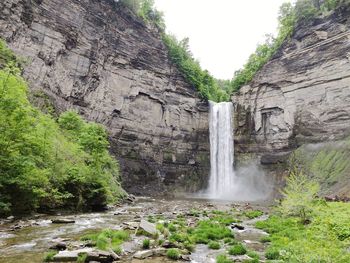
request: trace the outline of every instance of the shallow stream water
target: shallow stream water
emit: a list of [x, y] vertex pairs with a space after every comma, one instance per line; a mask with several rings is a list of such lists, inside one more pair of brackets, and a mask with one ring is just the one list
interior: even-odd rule
[[[70, 215], [54, 216], [38, 216], [33, 219], [28, 219], [20, 221], [8, 222], [2, 222], [0, 226], [0, 263], [17, 263], [21, 262], [32, 263], [42, 262], [45, 254], [54, 240], [61, 239], [67, 239], [74, 244], [74, 241], [78, 241], [81, 236], [89, 232], [108, 228], [115, 229], [121, 229], [125, 223], [139, 222], [142, 218], [146, 218], [151, 215], [162, 215], [168, 219], [175, 218], [179, 214], [184, 214], [192, 209], [202, 210], [209, 209], [223, 210], [232, 208], [232, 202], [214, 202], [210, 201], [189, 199], [177, 200], [158, 200], [147, 198], [138, 198], [136, 202], [132, 204], [126, 204], [101, 213], [90, 213]], [[248, 221], [243, 223], [246, 230], [236, 233], [237, 239], [245, 242], [248, 247], [251, 247], [258, 251], [263, 251], [263, 244], [257, 242], [264, 233], [261, 233], [257, 230]], [[195, 251], [190, 255], [192, 262], [215, 262], [215, 256], [223, 251], [219, 251], [210, 250], [204, 245], [198, 245]], [[132, 251], [136, 250], [142, 242], [142, 239], [135, 237], [132, 242], [128, 242], [123, 245], [123, 249], [130, 252], [130, 257], [125, 257], [119, 262], [143, 262], [148, 263], [167, 262], [171, 262], [164, 258], [153, 258], [141, 261], [132, 259]], [[76, 223], [70, 224], [52, 224], [51, 219], [74, 219]], [[13, 231], [14, 225], [29, 225]]]

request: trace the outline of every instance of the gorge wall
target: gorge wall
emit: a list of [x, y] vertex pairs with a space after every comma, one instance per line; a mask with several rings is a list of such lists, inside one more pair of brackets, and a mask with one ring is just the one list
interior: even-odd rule
[[343, 7], [333, 12], [327, 16], [311, 20], [297, 26], [290, 40], [284, 43], [277, 53], [258, 73], [250, 84], [242, 87], [240, 91], [232, 96], [236, 111], [235, 136], [236, 150], [240, 153], [257, 153], [261, 156], [261, 162], [265, 164], [271, 164], [283, 161], [291, 150], [305, 143], [313, 143], [340, 139], [349, 136], [350, 130], [350, 7]]
[[26, 59], [24, 77], [29, 81], [32, 92], [42, 91], [52, 99], [54, 105], [59, 112], [74, 108], [87, 119], [101, 123], [109, 130], [112, 147], [112, 151], [120, 160], [124, 187], [132, 192], [144, 193], [152, 188], [161, 191], [161, 187], [176, 183], [189, 186], [189, 190], [197, 190], [206, 179], [209, 169], [208, 102], [202, 101], [194, 88], [188, 84], [173, 64], [169, 61], [166, 49], [157, 30], [147, 25], [126, 8], [112, 0], [71, 0], [67, 1], [55, 0], [46, 1], [38, 0], [5, 0], [0, 2], [0, 35], [17, 54]]

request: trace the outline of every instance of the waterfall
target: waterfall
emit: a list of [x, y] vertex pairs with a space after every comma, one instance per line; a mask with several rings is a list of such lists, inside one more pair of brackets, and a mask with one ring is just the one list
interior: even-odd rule
[[218, 103], [210, 102], [210, 108], [209, 126], [210, 136], [210, 159], [211, 165], [209, 187], [208, 191], [210, 197], [214, 198], [229, 197], [235, 187], [235, 173], [233, 168], [234, 156], [233, 128], [232, 121], [233, 105], [229, 102], [224, 102]]
[[210, 138], [210, 161], [211, 167], [210, 172], [209, 185], [207, 190], [203, 195], [211, 199], [216, 199], [242, 201], [253, 201], [262, 200], [268, 198], [272, 190], [273, 183], [270, 179], [266, 177], [264, 171], [260, 167], [257, 161], [252, 160], [247, 164], [242, 165], [235, 170], [234, 165], [233, 116], [233, 105], [229, 102], [222, 102], [220, 103], [210, 102], [209, 126]]

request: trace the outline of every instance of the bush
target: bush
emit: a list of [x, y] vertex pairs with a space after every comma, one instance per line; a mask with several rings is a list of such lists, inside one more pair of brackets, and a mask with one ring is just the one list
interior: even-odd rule
[[221, 246], [219, 242], [214, 241], [210, 241], [208, 244], [208, 247], [211, 249], [215, 249], [216, 250], [221, 248]]
[[178, 249], [174, 248], [171, 248], [167, 250], [166, 256], [170, 259], [174, 260], [178, 260], [180, 257], [180, 253]]
[[300, 171], [296, 172], [292, 172], [287, 179], [287, 183], [286, 187], [282, 191], [283, 199], [280, 206], [279, 211], [285, 216], [298, 216], [302, 223], [308, 223], [311, 218], [313, 211], [313, 203], [315, 202], [319, 189], [318, 183], [311, 180]]
[[233, 246], [229, 248], [228, 253], [231, 255], [242, 255], [246, 254], [247, 250], [244, 245], [240, 243], [238, 244]]

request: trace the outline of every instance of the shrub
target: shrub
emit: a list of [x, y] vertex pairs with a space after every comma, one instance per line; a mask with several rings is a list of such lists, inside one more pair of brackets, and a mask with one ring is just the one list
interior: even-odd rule
[[247, 250], [244, 245], [240, 243], [238, 244], [233, 246], [229, 248], [228, 253], [231, 255], [242, 255], [246, 254]]
[[302, 223], [307, 223], [311, 218], [313, 211], [313, 204], [319, 191], [319, 187], [318, 183], [311, 180], [300, 171], [298, 173], [292, 172], [287, 179], [287, 183], [286, 187], [282, 191], [283, 199], [280, 206], [279, 210], [283, 215], [288, 216], [298, 216]]
[[180, 253], [178, 249], [174, 248], [171, 248], [167, 250], [166, 256], [170, 259], [174, 260], [178, 260], [180, 257]]
[[215, 249], [216, 250], [221, 248], [221, 246], [219, 242], [214, 241], [210, 241], [208, 244], [208, 247], [211, 249]]

